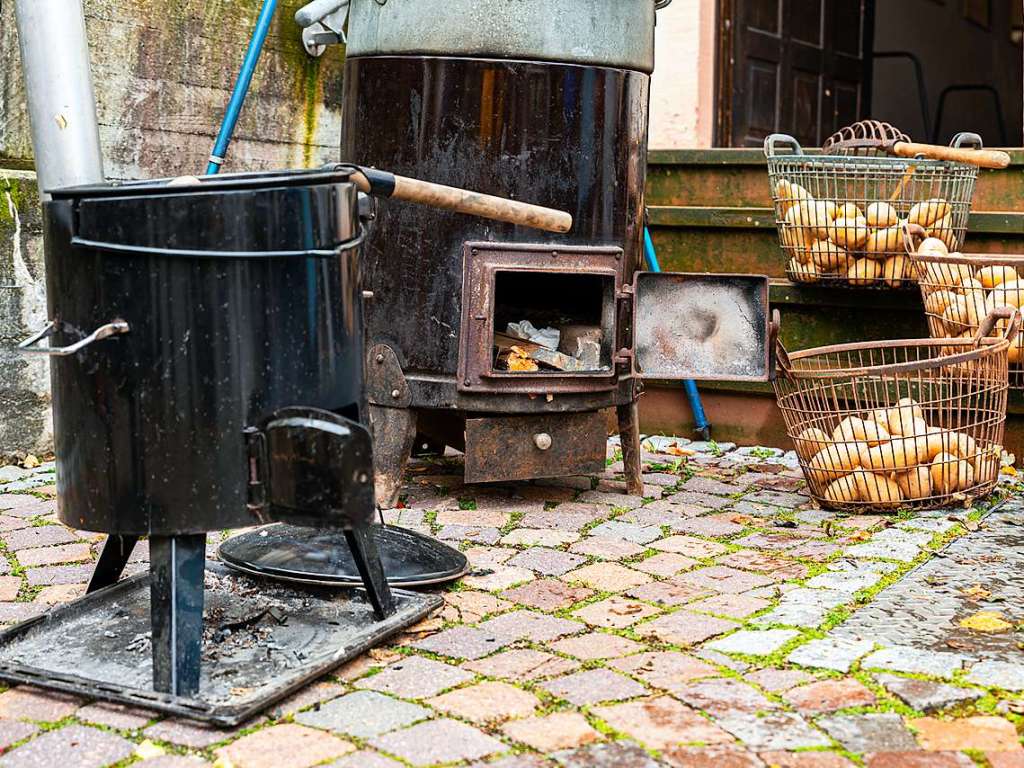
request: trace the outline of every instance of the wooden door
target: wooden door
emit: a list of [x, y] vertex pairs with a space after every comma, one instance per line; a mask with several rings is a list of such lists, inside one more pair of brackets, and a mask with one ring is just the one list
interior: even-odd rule
[[719, 105], [717, 143], [721, 146], [760, 146], [765, 136], [776, 131], [791, 134], [807, 147], [819, 146], [832, 132], [863, 117], [869, 99], [871, 31], [873, 27], [873, 0], [719, 0]]

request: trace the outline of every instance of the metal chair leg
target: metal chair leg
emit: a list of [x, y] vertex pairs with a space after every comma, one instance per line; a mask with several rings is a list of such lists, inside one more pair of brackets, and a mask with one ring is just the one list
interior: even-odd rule
[[395, 613], [394, 599], [387, 581], [374, 537], [373, 538], [369, 525], [357, 528], [345, 530], [345, 536], [377, 619], [381, 620]]
[[137, 536], [120, 535], [112, 534], [107, 537], [96, 564], [87, 589], [87, 593], [91, 593], [103, 588], [114, 584], [119, 580], [135, 546], [139, 540]]
[[154, 687], [156, 691], [182, 696], [194, 695], [199, 691], [203, 622], [205, 553], [206, 534], [150, 538], [150, 545], [152, 654]]

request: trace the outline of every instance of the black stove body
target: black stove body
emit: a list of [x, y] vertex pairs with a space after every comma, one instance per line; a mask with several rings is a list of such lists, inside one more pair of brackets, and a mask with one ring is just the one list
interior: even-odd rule
[[110, 534], [89, 587], [91, 592], [118, 579], [139, 536], [149, 536], [154, 689], [181, 697], [198, 692], [207, 532], [273, 521], [343, 529], [378, 619], [392, 613], [392, 599], [368, 530], [374, 515], [372, 454], [362, 382], [363, 344], [359, 249], [361, 238], [358, 193], [347, 171], [331, 171], [227, 175], [204, 180], [111, 184], [56, 191], [46, 207], [49, 325], [21, 346], [27, 351], [50, 354], [60, 519], [71, 527]]

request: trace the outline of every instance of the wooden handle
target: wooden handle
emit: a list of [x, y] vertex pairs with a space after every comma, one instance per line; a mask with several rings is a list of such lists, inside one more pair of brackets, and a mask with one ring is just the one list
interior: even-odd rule
[[[565, 233], [572, 229], [573, 219], [569, 213], [526, 203], [395, 175], [393, 191], [390, 196], [402, 200], [473, 215], [493, 220], [540, 229], [548, 232]], [[370, 183], [363, 174], [355, 174], [353, 180], [363, 192], [370, 192]]]
[[975, 165], [983, 168], [998, 169], [1006, 168], [1010, 163], [1011, 159], [1008, 153], [995, 150], [956, 148], [947, 146], [902, 142], [896, 142], [893, 146], [893, 152], [900, 157], [911, 158], [922, 156], [931, 159], [957, 162]]

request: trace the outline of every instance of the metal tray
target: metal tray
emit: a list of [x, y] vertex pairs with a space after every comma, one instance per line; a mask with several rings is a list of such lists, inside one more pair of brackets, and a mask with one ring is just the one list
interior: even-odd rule
[[139, 574], [0, 632], [0, 679], [148, 709], [229, 727], [239, 725], [279, 700], [428, 615], [444, 602], [439, 596], [393, 589], [397, 613], [378, 623], [362, 590], [332, 590], [282, 585], [233, 573], [222, 565], [208, 561], [206, 574], [201, 693], [190, 699], [153, 691], [151, 652], [148, 636], [150, 628], [149, 573]]
[[[247, 574], [271, 578], [283, 582], [337, 587], [362, 585], [361, 579], [342, 531], [335, 529], [320, 529], [277, 523], [239, 534], [221, 543], [216, 554], [226, 566]], [[393, 587], [419, 587], [443, 584], [460, 578], [469, 571], [468, 560], [464, 554], [436, 539], [412, 530], [388, 525], [372, 525], [369, 533], [375, 538], [388, 583]]]

